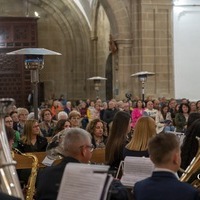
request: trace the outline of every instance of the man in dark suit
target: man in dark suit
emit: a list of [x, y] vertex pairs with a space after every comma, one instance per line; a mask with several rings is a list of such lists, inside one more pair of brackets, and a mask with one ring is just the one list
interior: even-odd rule
[[[86, 131], [82, 129], [78, 128], [72, 128], [67, 130], [66, 134], [64, 138], [63, 149], [62, 153], [64, 157], [61, 162], [57, 165], [45, 168], [38, 175], [36, 183], [36, 200], [56, 200], [62, 177], [66, 164], [71, 162], [76, 163], [87, 163], [90, 161], [94, 147], [91, 143], [91, 139], [90, 134]], [[128, 199], [128, 194], [126, 188], [118, 181], [114, 181], [111, 185], [111, 200], [124, 200]]]
[[88, 163], [92, 155], [93, 147], [89, 134], [89, 133], [82, 129], [77, 128], [73, 128], [69, 130], [65, 136], [64, 140], [64, 144], [63, 155], [64, 157], [61, 162], [57, 165], [49, 167], [46, 168], [39, 173], [38, 176], [36, 183], [36, 199], [38, 200], [42, 200], [46, 199], [51, 200], [56, 200], [58, 193], [58, 192], [62, 177], [66, 164], [70, 162], [77, 163], [81, 162], [82, 163]]
[[179, 200], [198, 200], [200, 199], [198, 191], [190, 185], [179, 181], [176, 172], [179, 170], [181, 161], [180, 154], [180, 149], [178, 140], [174, 134], [167, 134], [161, 133], [156, 136], [150, 140], [148, 147], [150, 158], [155, 165], [155, 169], [151, 177], [143, 180], [136, 183], [134, 187], [134, 200], [170, 200], [174, 199]]

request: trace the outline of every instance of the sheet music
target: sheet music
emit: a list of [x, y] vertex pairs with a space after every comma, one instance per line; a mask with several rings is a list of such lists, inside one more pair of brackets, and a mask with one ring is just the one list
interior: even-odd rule
[[150, 159], [151, 158], [139, 157], [125, 157], [124, 164], [124, 171], [123, 175], [121, 179], [122, 184], [126, 186], [134, 186], [134, 184], [138, 181], [139, 181], [151, 176], [152, 172], [154, 168], [154, 165]]
[[54, 162], [55, 160], [50, 159], [46, 156], [42, 162], [42, 164], [44, 164], [46, 166], [51, 166]]
[[[106, 199], [107, 193], [108, 188], [110, 184], [110, 179], [108, 186], [106, 181], [108, 176], [106, 172], [105, 174], [105, 169], [107, 169], [108, 171], [109, 166], [94, 165], [90, 165], [77, 163], [70, 163], [66, 165], [64, 173], [62, 179], [57, 200], [75, 200], [79, 199], [84, 200], [97, 200]], [[106, 191], [104, 195], [102, 197], [102, 190]], [[93, 173], [95, 172], [101, 172], [99, 173]], [[107, 185], [106, 189], [104, 186]]]

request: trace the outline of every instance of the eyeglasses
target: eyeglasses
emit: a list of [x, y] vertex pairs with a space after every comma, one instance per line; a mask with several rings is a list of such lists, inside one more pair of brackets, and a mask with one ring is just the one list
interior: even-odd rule
[[93, 144], [89, 145], [83, 145], [79, 147], [81, 148], [85, 147], [90, 149], [90, 152], [93, 152], [94, 148], [94, 145]]
[[5, 123], [12, 123], [14, 121], [11, 120], [9, 121], [5, 121]]

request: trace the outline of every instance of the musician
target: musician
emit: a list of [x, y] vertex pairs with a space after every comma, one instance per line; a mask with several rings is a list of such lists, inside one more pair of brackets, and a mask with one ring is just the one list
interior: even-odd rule
[[170, 134], [160, 133], [151, 139], [149, 143], [148, 147], [150, 158], [155, 165], [155, 169], [151, 177], [138, 182], [135, 184], [133, 194], [134, 192], [134, 200], [167, 200], [171, 199], [182, 200], [198, 200], [200, 199], [198, 191], [190, 185], [186, 183], [180, 182], [177, 177], [176, 173], [180, 167], [181, 160], [180, 153], [180, 148], [179, 143], [177, 138], [175, 134]]
[[[72, 129], [64, 130], [66, 134], [64, 138], [63, 158], [61, 162], [58, 164], [54, 166], [48, 167], [43, 170], [42, 169], [38, 175], [36, 183], [36, 191], [37, 191], [35, 200], [56, 200], [63, 173], [66, 165], [70, 162], [77, 163], [88, 163], [91, 158], [94, 147], [91, 142], [91, 138], [89, 133], [86, 131], [82, 129], [78, 128], [70, 128]], [[111, 186], [113, 192], [114, 190], [113, 195], [111, 192], [111, 200], [117, 199], [120, 200], [126, 200], [128, 199], [128, 195], [126, 190], [124, 186], [118, 181], [113, 181], [112, 185]]]

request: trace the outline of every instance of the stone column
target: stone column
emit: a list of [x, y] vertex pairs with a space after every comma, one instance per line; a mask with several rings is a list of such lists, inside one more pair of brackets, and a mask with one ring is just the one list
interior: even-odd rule
[[117, 39], [119, 40], [115, 40], [118, 50], [113, 56], [113, 97], [119, 100], [125, 99], [125, 95], [127, 92], [131, 92], [131, 79], [130, 74], [131, 76], [132, 57], [132, 39]]

